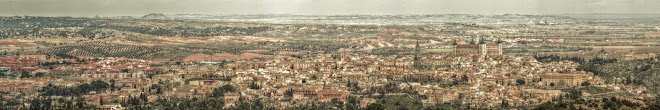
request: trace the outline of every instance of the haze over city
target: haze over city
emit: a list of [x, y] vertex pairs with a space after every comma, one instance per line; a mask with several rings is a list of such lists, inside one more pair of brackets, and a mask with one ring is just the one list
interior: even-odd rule
[[36, 16], [72, 16], [77, 17], [108, 16], [136, 16], [151, 13], [178, 14], [283, 14], [306, 15], [387, 15], [410, 14], [537, 14], [580, 14], [603, 13], [646, 14], [660, 14], [658, 6], [660, 6], [660, 1], [654, 0], [0, 0], [0, 15], [9, 16], [21, 16], [25, 15]]

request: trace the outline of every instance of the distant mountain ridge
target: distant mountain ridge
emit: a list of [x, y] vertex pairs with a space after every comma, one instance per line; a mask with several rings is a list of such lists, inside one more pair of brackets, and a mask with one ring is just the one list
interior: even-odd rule
[[151, 13], [149, 14], [148, 14], [142, 17], [144, 19], [169, 19], [167, 16], [161, 13]]

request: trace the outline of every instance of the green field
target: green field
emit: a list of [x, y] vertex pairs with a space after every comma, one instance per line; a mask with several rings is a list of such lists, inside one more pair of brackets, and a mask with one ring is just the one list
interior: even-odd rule
[[388, 96], [381, 100], [380, 102], [385, 104], [383, 104], [387, 110], [397, 110], [395, 109], [402, 110], [418, 110], [422, 109], [422, 107], [421, 102], [417, 99], [415, 99], [407, 95], [394, 95], [392, 96]]

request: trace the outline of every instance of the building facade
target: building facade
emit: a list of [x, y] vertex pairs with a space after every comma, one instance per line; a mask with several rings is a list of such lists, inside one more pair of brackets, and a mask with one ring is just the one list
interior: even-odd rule
[[502, 48], [500, 44], [490, 43], [486, 43], [482, 44], [460, 44], [454, 45], [454, 54], [458, 54], [465, 55], [472, 54], [491, 55], [502, 55]]
[[554, 86], [571, 87], [580, 86], [581, 83], [588, 81], [589, 77], [588, 75], [584, 74], [546, 74], [544, 75], [540, 75], [540, 80], [539, 85], [542, 86]]

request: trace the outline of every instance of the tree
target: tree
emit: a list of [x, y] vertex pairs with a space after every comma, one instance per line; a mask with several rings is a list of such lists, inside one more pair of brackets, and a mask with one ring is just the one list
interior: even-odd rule
[[103, 96], [100, 96], [99, 100], [99, 104], [101, 105], [105, 105], [104, 104]]
[[509, 107], [509, 104], [507, 100], [502, 100], [501, 105], [501, 107], [505, 107], [503, 108]]
[[140, 98], [143, 102], [147, 102], [148, 100], [148, 99], [147, 95], [146, 95], [142, 93], [140, 93]]
[[468, 82], [468, 78], [467, 74], [464, 74], [462, 78], [464, 82], [468, 83], [466, 82]]
[[84, 108], [85, 106], [86, 105], [84, 100], [80, 98], [79, 98], [77, 99], [76, 100], [76, 104], [77, 108]]
[[28, 109], [35, 110], [48, 110], [52, 109], [53, 99], [49, 98], [46, 98], [39, 97], [32, 99], [32, 101], [30, 103], [30, 108]]
[[224, 93], [221, 89], [217, 88], [214, 88], [213, 93], [212, 91], [211, 97], [219, 97], [224, 95]]
[[347, 87], [351, 87], [351, 83], [350, 79], [349, 79], [346, 85]]
[[366, 107], [366, 110], [385, 110], [385, 107], [381, 104], [377, 103], [373, 103], [369, 105]]
[[234, 87], [228, 84], [226, 85], [225, 85], [219, 88], [215, 88], [213, 92], [212, 93], [212, 97], [217, 97], [224, 96], [224, 93], [229, 92], [233, 92], [235, 91]]
[[289, 89], [286, 91], [285, 90], [285, 95], [291, 97], [292, 97], [293, 93], [293, 90], [291, 88]]
[[331, 102], [333, 105], [334, 106], [341, 109], [344, 107], [344, 102], [343, 102], [336, 98], [333, 98], [331, 101]]
[[582, 91], [576, 90], [575, 90], [572, 89], [567, 92], [570, 93], [566, 96], [571, 99], [576, 100], [582, 97]]
[[586, 82], [581, 83], [582, 86], [587, 86], [591, 85], [590, 82], [584, 81]]
[[250, 87], [249, 85], [250, 89], [260, 89], [261, 87], [257, 84], [255, 82], [251, 82]]
[[73, 109], [73, 101], [69, 100], [66, 100], [64, 105], [65, 107], [63, 108], [68, 109]]
[[21, 77], [19, 78], [29, 78], [33, 76], [28, 72], [24, 70], [22, 71], [21, 72]]
[[152, 84], [151, 88], [149, 89], [156, 89], [156, 94], [162, 94], [161, 86], [157, 84]]
[[92, 90], [99, 92], [100, 91], [107, 89], [109, 86], [109, 84], [100, 80], [96, 80], [98, 81], [92, 81], [90, 84], [92, 88]]
[[359, 85], [358, 82], [354, 82], [352, 85], [352, 88], [358, 90], [360, 89], [358, 85]]
[[348, 97], [346, 105], [346, 109], [351, 110], [357, 110], [359, 106], [358, 107], [359, 103], [359, 99], [357, 97], [353, 96], [348, 96]]
[[45, 75], [46, 74], [42, 72], [38, 72], [33, 76], [36, 77], [44, 77]]
[[232, 86], [228, 84], [226, 85], [225, 85], [221, 87], [223, 91], [228, 92], [234, 92], [235, 90], [236, 89]]
[[518, 85], [524, 85], [525, 83], [526, 82], [522, 79], [517, 79], [516, 82]]
[[113, 79], [112, 79], [108, 82], [110, 82], [110, 88], [114, 90], [116, 81]]

